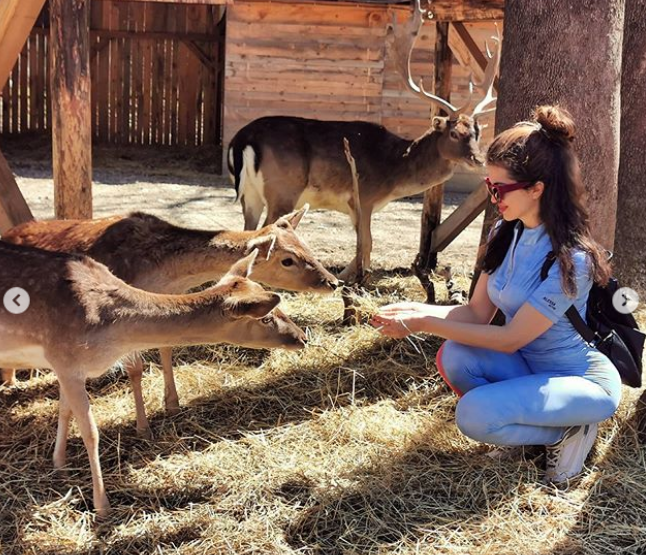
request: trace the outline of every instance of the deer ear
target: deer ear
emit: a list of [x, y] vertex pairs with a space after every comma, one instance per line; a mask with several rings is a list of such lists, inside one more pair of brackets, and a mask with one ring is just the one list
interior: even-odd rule
[[300, 210], [294, 211], [286, 215], [281, 218], [289, 222], [293, 229], [297, 228], [301, 220], [309, 210], [309, 204], [305, 204]]
[[447, 125], [448, 119], [444, 117], [437, 116], [433, 118], [432, 122], [432, 126], [434, 130], [442, 132], [446, 129]]
[[262, 318], [271, 312], [280, 302], [280, 295], [269, 292], [264, 292], [260, 295], [255, 295], [251, 298], [239, 300], [233, 304], [230, 310], [235, 317], [243, 317]]
[[252, 271], [253, 265], [255, 261], [258, 254], [258, 249], [254, 249], [250, 254], [237, 262], [231, 267], [227, 273], [228, 276], [248, 278]]
[[269, 258], [273, 252], [277, 238], [275, 234], [271, 233], [271, 234], [255, 238], [247, 242], [246, 247], [246, 251], [251, 252], [254, 248], [260, 255], [260, 251], [264, 252], [264, 248], [266, 245], [266, 259], [270, 259]]

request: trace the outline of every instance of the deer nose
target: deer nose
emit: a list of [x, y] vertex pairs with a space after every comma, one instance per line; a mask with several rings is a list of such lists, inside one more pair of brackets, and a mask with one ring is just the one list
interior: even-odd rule
[[339, 286], [339, 282], [338, 278], [332, 277], [332, 279], [328, 278], [322, 278], [320, 282], [322, 286], [327, 287], [333, 291], [337, 289]]
[[485, 157], [481, 154], [472, 154], [471, 157], [472, 161], [478, 165], [483, 166], [484, 166], [485, 162]]

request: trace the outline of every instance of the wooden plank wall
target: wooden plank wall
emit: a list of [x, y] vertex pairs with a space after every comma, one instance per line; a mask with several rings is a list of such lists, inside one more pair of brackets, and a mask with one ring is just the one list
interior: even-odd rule
[[[382, 124], [395, 133], [412, 138], [419, 136], [428, 129], [430, 104], [410, 92], [397, 72], [387, 28], [392, 21], [393, 13], [402, 24], [410, 12], [405, 8], [370, 5], [345, 6], [341, 9], [331, 5], [258, 2], [237, 2], [227, 7], [225, 106], [223, 141], [225, 149], [235, 132], [251, 120], [266, 115], [291, 115], [321, 119], [364, 120]], [[425, 76], [425, 83], [430, 87], [432, 82], [435, 34], [433, 23], [427, 23], [417, 44], [412, 61], [412, 74], [417, 77]], [[458, 105], [465, 101], [469, 72], [455, 62], [451, 103]], [[494, 33], [494, 23], [466, 24], [484, 51], [484, 40]], [[493, 117], [489, 116], [489, 127], [485, 130], [484, 141], [490, 140], [493, 129]]]
[[3, 89], [0, 99], [0, 132], [4, 134], [31, 131], [43, 131], [51, 128], [51, 116], [46, 99], [46, 93], [49, 89], [49, 67], [47, 61], [48, 43], [49, 37], [43, 34], [31, 33]]
[[[222, 62], [221, 50], [223, 26], [217, 26], [223, 6], [102, 0], [92, 2], [90, 18], [93, 138], [97, 143], [184, 145], [221, 144]], [[49, 86], [47, 13], [41, 26], [34, 29], [16, 65], [0, 99], [0, 132], [5, 133], [19, 133], [50, 130], [47, 90]]]

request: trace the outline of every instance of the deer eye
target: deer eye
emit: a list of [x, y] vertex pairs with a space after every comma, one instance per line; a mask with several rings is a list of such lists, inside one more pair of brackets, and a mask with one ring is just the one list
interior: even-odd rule
[[286, 258], [282, 260], [281, 263], [284, 267], [289, 267], [293, 266], [294, 262], [295, 261], [291, 258]]
[[451, 138], [455, 140], [457, 140], [459, 139], [459, 135], [455, 130], [451, 130], [450, 135]]
[[269, 315], [264, 317], [261, 320], [262, 323], [268, 325], [273, 323], [273, 317]]

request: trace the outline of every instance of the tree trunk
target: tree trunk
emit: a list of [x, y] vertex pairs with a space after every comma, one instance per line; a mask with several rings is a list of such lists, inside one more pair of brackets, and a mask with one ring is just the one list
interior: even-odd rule
[[54, 181], [55, 191], [55, 211], [57, 219], [80, 219], [92, 217], [91, 160], [91, 119], [89, 57], [89, 0], [50, 0], [51, 17], [51, 104], [53, 108], [52, 127]]
[[[499, 133], [519, 121], [527, 119], [536, 105], [559, 103], [571, 112], [577, 127], [575, 147], [580, 157], [584, 182], [587, 189], [593, 236], [606, 248], [613, 249], [617, 196], [617, 178], [619, 163], [620, 83], [622, 34], [624, 19], [624, 0], [545, 0], [537, 3], [524, 0], [506, 0], [503, 45], [495, 131]], [[496, 210], [491, 205], [487, 207], [481, 242], [486, 238]]]
[[646, 257], [644, 253], [646, 242], [646, 183], [643, 167], [643, 156], [646, 151], [646, 92], [644, 88], [646, 81], [646, 0], [627, 0], [624, 32], [622, 76], [621, 81], [621, 142], [618, 187], [617, 222], [614, 267], [621, 284], [636, 290], [640, 295], [643, 303], [646, 298]]

